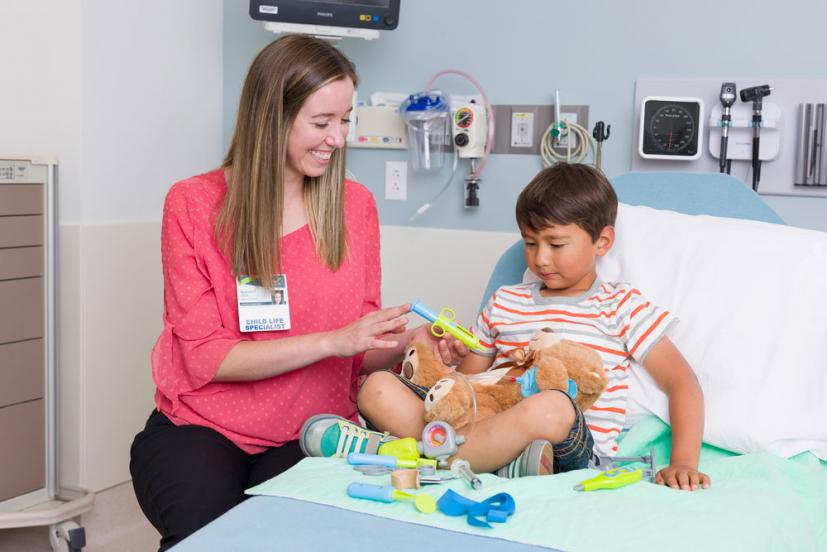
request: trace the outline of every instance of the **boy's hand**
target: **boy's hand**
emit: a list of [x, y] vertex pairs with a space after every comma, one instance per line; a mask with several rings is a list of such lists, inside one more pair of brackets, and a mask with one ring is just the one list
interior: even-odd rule
[[696, 490], [701, 486], [705, 489], [709, 488], [711, 482], [709, 476], [688, 465], [670, 465], [656, 473], [656, 483], [660, 485], [666, 485], [677, 490]]
[[469, 348], [463, 343], [447, 333], [440, 339], [432, 335], [430, 324], [423, 324], [415, 329], [411, 340], [417, 340], [424, 343], [428, 343], [432, 344], [433, 353], [436, 357], [441, 359], [443, 363], [449, 366], [453, 366], [459, 363], [469, 352]]

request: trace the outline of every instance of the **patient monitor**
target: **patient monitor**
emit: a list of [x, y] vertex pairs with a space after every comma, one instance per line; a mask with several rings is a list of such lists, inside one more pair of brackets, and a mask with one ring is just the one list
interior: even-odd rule
[[249, 14], [253, 19], [265, 22], [265, 29], [278, 33], [287, 32], [307, 34], [330, 39], [340, 39], [346, 37], [355, 37], [371, 40], [379, 37], [379, 31], [387, 31], [395, 29], [398, 24], [400, 0], [250, 0]]

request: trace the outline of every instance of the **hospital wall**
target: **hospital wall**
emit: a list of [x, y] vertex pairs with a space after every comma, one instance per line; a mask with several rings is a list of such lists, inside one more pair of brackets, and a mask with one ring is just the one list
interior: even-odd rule
[[160, 261], [160, 220], [163, 198], [171, 183], [219, 164], [222, 153], [222, 0], [141, 1], [115, 0], [5, 0], [0, 8], [0, 49], [3, 59], [0, 93], [0, 154], [55, 154], [59, 162], [59, 228], [60, 446], [63, 483], [98, 491], [128, 480], [129, 444], [154, 406], [149, 351], [161, 328], [162, 288]]
[[[412, 92], [423, 88], [431, 75], [444, 68], [459, 68], [472, 74], [484, 87], [494, 104], [552, 104], [555, 87], [561, 90], [563, 104], [588, 104], [590, 124], [600, 119], [612, 125], [610, 138], [604, 145], [604, 171], [611, 177], [630, 171], [634, 131], [634, 81], [640, 77], [720, 77], [722, 81], [735, 75], [753, 75], [759, 82], [774, 77], [825, 77], [824, 52], [820, 38], [827, 15], [827, 4], [817, 0], [794, 0], [755, 8], [754, 2], [698, 0], [688, 3], [667, 3], [657, 0], [591, 0], [575, 2], [549, 2], [545, 0], [487, 3], [471, 0], [402, 0], [399, 27], [374, 41], [348, 39], [341, 42], [341, 49], [355, 62], [360, 76], [360, 99], [366, 99], [375, 91]], [[461, 175], [457, 175], [453, 187], [427, 214], [409, 224], [410, 215], [440, 189], [449, 171], [427, 178], [409, 176], [407, 201], [384, 201], [384, 161], [407, 159], [405, 151], [350, 150], [348, 168], [375, 193], [382, 224], [398, 226], [514, 232], [512, 206], [519, 191], [541, 166], [539, 157], [526, 155], [493, 155], [482, 176], [479, 209], [464, 210]], [[274, 36], [248, 17], [246, 0], [225, 0], [224, 37], [224, 144], [230, 135], [242, 80], [251, 59]], [[766, 201], [790, 224], [827, 231], [827, 198], [764, 196]], [[441, 77], [436, 84], [454, 93], [471, 93], [474, 89], [458, 77]], [[732, 175], [745, 180], [748, 162], [735, 162]], [[665, 161], [664, 171], [676, 166]]]

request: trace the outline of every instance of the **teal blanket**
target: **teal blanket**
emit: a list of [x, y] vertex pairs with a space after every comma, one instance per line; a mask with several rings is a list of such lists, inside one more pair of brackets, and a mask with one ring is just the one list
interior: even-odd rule
[[[382, 503], [349, 498], [344, 490], [353, 481], [387, 485], [389, 477], [369, 477], [356, 472], [341, 460], [309, 458], [279, 476], [247, 491], [251, 494], [279, 496], [318, 503], [419, 524], [572, 551], [650, 550], [827, 550], [827, 464], [806, 453], [787, 460], [768, 454], [735, 455], [704, 445], [701, 456], [701, 469], [712, 477], [712, 488], [693, 492], [679, 491], [644, 482], [612, 491], [574, 492], [573, 485], [596, 474], [592, 469], [556, 475], [508, 480], [482, 473], [483, 486], [475, 492], [462, 480], [422, 489], [437, 498], [448, 488], [478, 502], [503, 491], [514, 496], [517, 511], [504, 523], [494, 524], [491, 529], [472, 528], [464, 518], [451, 518], [438, 512], [429, 515], [418, 512], [410, 502]], [[642, 455], [654, 446], [659, 463], [666, 464], [672, 436], [667, 426], [652, 417], [636, 425], [622, 440], [619, 455]]]

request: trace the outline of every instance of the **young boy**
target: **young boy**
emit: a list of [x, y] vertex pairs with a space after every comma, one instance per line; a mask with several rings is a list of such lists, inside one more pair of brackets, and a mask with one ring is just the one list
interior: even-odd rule
[[[509, 410], [477, 423], [456, 456], [469, 460], [476, 471], [498, 470], [501, 476], [548, 474], [553, 450], [553, 472], [585, 468], [595, 453], [607, 457], [617, 453], [616, 439], [623, 426], [628, 385], [628, 371], [642, 364], [669, 398], [673, 443], [670, 465], [657, 473], [656, 481], [674, 488], [691, 489], [709, 486], [709, 477], [697, 471], [703, 424], [703, 401], [701, 389], [690, 367], [665, 334], [674, 317], [643, 298], [639, 291], [627, 284], [600, 282], [596, 272], [597, 258], [606, 254], [613, 246], [618, 197], [604, 176], [589, 166], [560, 163], [540, 172], [519, 195], [516, 209], [517, 221], [523, 236], [527, 266], [538, 282], [500, 287], [479, 316], [476, 330], [486, 351], [465, 355], [457, 370], [467, 374], [481, 373], [505, 361], [510, 351], [526, 346], [533, 333], [548, 327], [562, 336], [591, 347], [601, 355], [610, 382], [600, 399], [584, 415], [564, 392], [546, 391], [527, 397]], [[393, 435], [418, 437], [422, 429], [422, 390], [409, 388], [391, 372], [377, 372], [368, 377], [357, 400], [360, 412], [372, 425]], [[308, 435], [320, 443], [323, 432], [328, 439], [355, 428], [327, 430], [333, 421], [319, 420], [302, 431], [302, 444]]]

